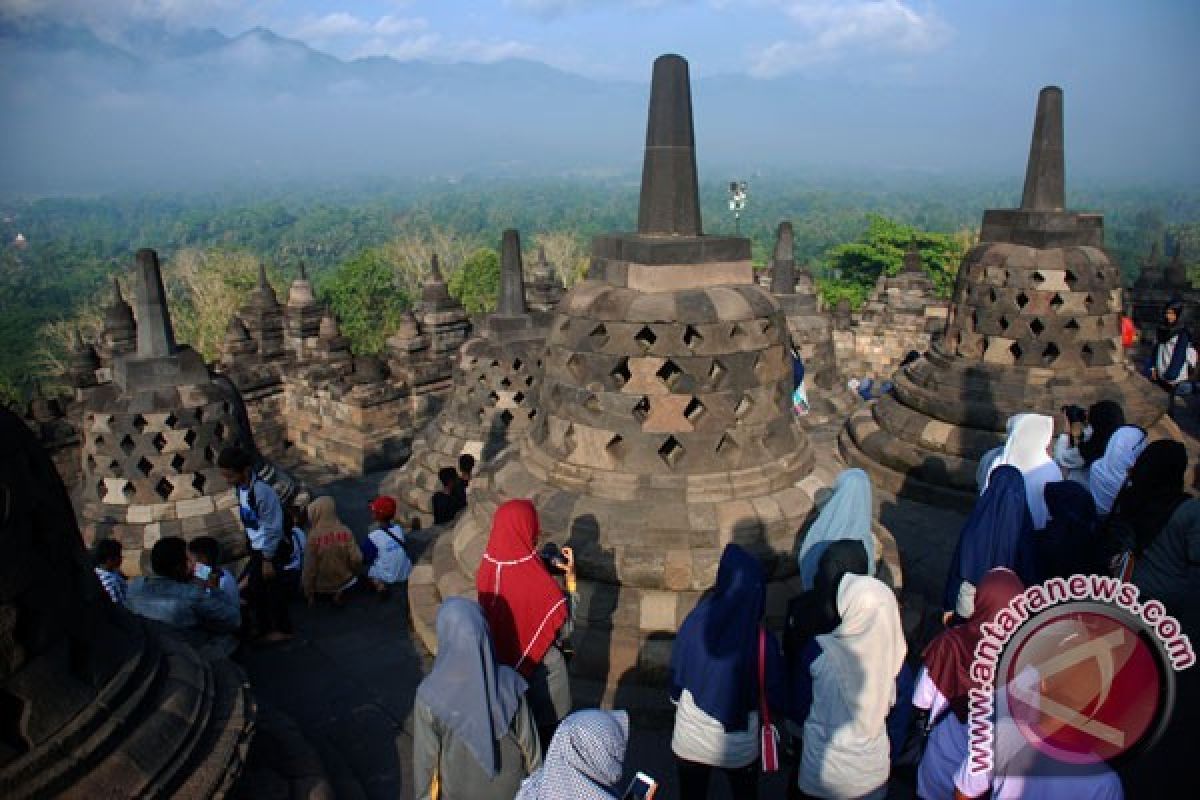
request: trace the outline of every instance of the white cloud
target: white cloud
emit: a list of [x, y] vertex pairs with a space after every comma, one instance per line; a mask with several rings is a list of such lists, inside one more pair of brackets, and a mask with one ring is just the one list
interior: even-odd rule
[[875, 55], [914, 55], [935, 51], [948, 40], [953, 31], [933, 10], [922, 12], [902, 0], [774, 0], [774, 4], [799, 28], [799, 37], [779, 40], [766, 46], [753, 57], [749, 72], [758, 77], [773, 77], [817, 64], [837, 61], [857, 51], [868, 51]]
[[390, 37], [410, 34], [425, 29], [428, 22], [422, 17], [401, 17], [390, 15], [383, 16], [373, 22], [346, 12], [335, 12], [319, 17], [306, 17], [299, 24], [289, 32], [291, 36], [309, 42], [322, 42], [340, 38], [368, 36], [379, 37]]
[[436, 33], [426, 33], [422, 35], [398, 39], [375, 37], [362, 42], [352, 57], [387, 56], [402, 61], [419, 59], [450, 62], [463, 61], [490, 63], [511, 58], [520, 58], [534, 56], [535, 50], [531, 45], [514, 40], [481, 40], [475, 39], [453, 40]]

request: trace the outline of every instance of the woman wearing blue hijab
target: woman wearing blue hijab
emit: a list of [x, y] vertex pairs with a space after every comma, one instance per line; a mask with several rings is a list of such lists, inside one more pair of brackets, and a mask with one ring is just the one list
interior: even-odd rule
[[1006, 567], [1016, 573], [1026, 586], [1036, 582], [1033, 524], [1028, 505], [1024, 478], [1018, 468], [1002, 464], [991, 473], [988, 487], [977, 501], [961, 531], [951, 563], [943, 598], [946, 619], [956, 614], [960, 619], [969, 619], [973, 611], [975, 588], [986, 573], [995, 567]]
[[757, 798], [759, 747], [759, 635], [763, 635], [765, 692], [773, 719], [781, 718], [785, 695], [782, 658], [776, 638], [762, 627], [766, 596], [766, 575], [757, 560], [738, 545], [728, 544], [723, 553], [714, 587], [685, 619], [675, 640], [670, 667], [670, 694], [677, 707], [672, 743], [680, 779], [680, 797], [705, 798], [713, 768], [724, 772], [730, 782], [733, 796], [740, 798]]
[[821, 510], [817, 519], [808, 530], [800, 544], [797, 558], [803, 589], [807, 591], [813, 588], [815, 575], [822, 555], [832, 542], [842, 540], [861, 541], [867, 555], [867, 575], [874, 576], [876, 560], [875, 544], [872, 529], [872, 500], [870, 479], [863, 470], [855, 468], [842, 471], [835, 482], [832, 495]]

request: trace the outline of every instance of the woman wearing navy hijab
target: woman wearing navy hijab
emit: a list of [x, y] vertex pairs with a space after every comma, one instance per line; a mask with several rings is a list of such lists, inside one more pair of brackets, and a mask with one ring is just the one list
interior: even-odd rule
[[775, 637], [763, 629], [766, 594], [766, 575], [756, 559], [736, 544], [728, 544], [721, 558], [714, 587], [685, 619], [674, 644], [670, 668], [670, 694], [677, 707], [672, 743], [680, 779], [680, 797], [705, 798], [713, 768], [724, 772], [730, 782], [733, 797], [757, 798], [759, 750], [759, 636], [764, 636], [765, 656], [763, 667], [766, 698], [773, 719], [781, 719], [785, 696], [782, 656]]
[[1027, 586], [1037, 582], [1036, 558], [1032, 519], [1028, 505], [1024, 478], [1016, 467], [1002, 464], [991, 473], [987, 489], [977, 501], [961, 532], [951, 563], [943, 598], [945, 618], [969, 619], [973, 612], [975, 588], [986, 573], [997, 567], [1010, 568]]

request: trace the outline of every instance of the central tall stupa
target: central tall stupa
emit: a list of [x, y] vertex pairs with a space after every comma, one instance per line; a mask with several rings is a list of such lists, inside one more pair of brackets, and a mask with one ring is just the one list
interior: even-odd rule
[[432, 580], [437, 596], [414, 592], [414, 618], [424, 630], [439, 597], [474, 591], [474, 576], [497, 505], [513, 497], [530, 497], [539, 509], [543, 537], [574, 546], [580, 578], [581, 609], [572, 668], [580, 695], [596, 702], [619, 681], [641, 685], [662, 679], [675, 629], [714, 580], [722, 548], [732, 540], [752, 551], [769, 570], [771, 607], [777, 613], [793, 587], [795, 537], [812, 510], [815, 489], [832, 481], [833, 463], [815, 476], [813, 450], [791, 411], [792, 374], [785, 316], [774, 296], [755, 283], [748, 238], [703, 235], [699, 205], [688, 66], [682, 57], [667, 54], [654, 64], [637, 232], [599, 236], [594, 240], [590, 272], [558, 304], [547, 339], [538, 418], [521, 442], [471, 482], [470, 507], [451, 535], [441, 537], [434, 547]]
[[1120, 267], [1105, 254], [1102, 215], [1065, 210], [1063, 90], [1047, 86], [1039, 96], [1021, 207], [984, 212], [979, 243], [966, 254], [960, 267], [944, 337], [921, 359], [897, 371], [894, 391], [851, 417], [842, 432], [839, 445], [848, 463], [868, 469], [879, 486], [920, 499], [955, 505], [969, 504], [975, 498], [978, 461], [984, 452], [1002, 442], [1007, 419], [1014, 414], [1029, 411], [1058, 416], [1064, 404], [1086, 406], [1104, 399], [1120, 402], [1130, 422], [1169, 436], [1174, 424], [1164, 418], [1165, 396], [1136, 373], [1121, 350], [1120, 329], [1122, 303]]

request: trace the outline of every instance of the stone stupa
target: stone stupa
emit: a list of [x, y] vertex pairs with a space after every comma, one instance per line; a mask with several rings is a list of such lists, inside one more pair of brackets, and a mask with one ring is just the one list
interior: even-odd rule
[[242, 552], [244, 536], [236, 509], [236, 499], [221, 476], [216, 461], [222, 447], [252, 441], [237, 414], [237, 397], [213, 380], [200, 355], [189, 346], [176, 343], [156, 252], [145, 248], [137, 253], [133, 285], [137, 320], [137, 345], [135, 351], [117, 356], [113, 364], [113, 382], [97, 387], [85, 395], [82, 416], [82, 514], [88, 541], [110, 537], [120, 539], [131, 565], [161, 537], [211, 535], [222, 539], [230, 555]]
[[[16, 800], [56, 797], [68, 798], [167, 797], [197, 800], [230, 796], [247, 757], [256, 711], [243, 671], [226, 659], [208, 660], [171, 633], [111, 602], [96, 578], [67, 491], [39, 442], [14, 414], [0, 408], [0, 496], [0, 538], [6, 543], [5, 568], [0, 571], [0, 694], [4, 726], [0, 739], [0, 797]], [[139, 329], [154, 328], [154, 320], [141, 316]]]
[[1061, 417], [1060, 409], [1066, 404], [1088, 405], [1106, 398], [1121, 403], [1130, 422], [1153, 429], [1166, 411], [1164, 397], [1133, 370], [1121, 351], [1119, 321], [1122, 304], [1120, 269], [1103, 250], [1103, 220], [1100, 215], [1065, 210], [1062, 90], [1050, 86], [1040, 92], [1021, 208], [985, 211], [979, 243], [967, 253], [960, 267], [944, 336], [920, 359], [896, 372], [893, 391], [849, 418], [838, 440], [848, 463], [868, 469], [878, 486], [923, 500], [959, 506], [974, 502], [979, 457], [1002, 442], [1007, 418], [1017, 413], [1031, 411]]
[[675, 631], [706, 589], [712, 587], [724, 545], [736, 541], [760, 559], [769, 574], [768, 609], [778, 619], [798, 583], [793, 555], [797, 534], [813, 509], [815, 491], [830, 482], [838, 466], [831, 459], [815, 474], [813, 449], [791, 410], [792, 377], [785, 316], [774, 297], [755, 283], [749, 239], [702, 233], [688, 65], [682, 57], [666, 54], [654, 63], [637, 232], [595, 237], [588, 277], [574, 286], [558, 305], [548, 337], [538, 419], [524, 438], [473, 479], [469, 505], [452, 534], [439, 537], [433, 546], [431, 572], [423, 566], [409, 585], [414, 621], [419, 634], [434, 648], [432, 623], [441, 597], [458, 594], [474, 596], [474, 577], [497, 506], [510, 498], [530, 498], [538, 508], [542, 537], [575, 548], [580, 598], [571, 669], [577, 699], [585, 705], [611, 701], [620, 682], [623, 705], [663, 706], [663, 682]]
[[515, 229], [503, 232], [501, 254], [501, 283], [496, 311], [484, 318], [476, 335], [462, 346], [454, 366], [453, 386], [441, 411], [414, 439], [410, 461], [384, 479], [381, 490], [397, 498], [402, 521], [418, 520], [424, 526], [432, 523], [432, 495], [439, 487], [437, 473], [443, 467], [456, 467], [460, 454], [471, 454], [480, 465], [492, 460], [536, 421], [538, 411], [536, 405], [542, 370], [542, 354], [548, 330], [542, 323], [546, 315], [531, 312], [527, 305], [519, 235]]

